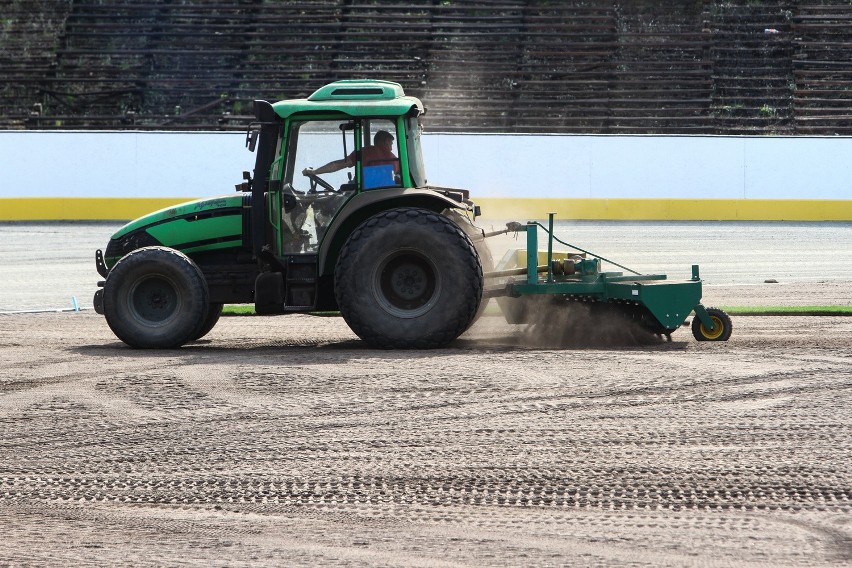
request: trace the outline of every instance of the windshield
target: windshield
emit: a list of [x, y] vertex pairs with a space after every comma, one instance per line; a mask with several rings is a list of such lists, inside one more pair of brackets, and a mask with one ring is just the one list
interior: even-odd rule
[[413, 186], [417, 187], [426, 185], [427, 181], [424, 163], [423, 162], [421, 142], [422, 130], [422, 126], [417, 118], [407, 118], [405, 122], [406, 133], [406, 137], [408, 145], [409, 163], [409, 168]]
[[[354, 130], [347, 128], [347, 121], [333, 120], [335, 121], [313, 121], [293, 124], [290, 153], [295, 150], [294, 159], [288, 160], [288, 170], [285, 176], [285, 181], [290, 182], [296, 191], [307, 192], [310, 187], [310, 180], [301, 173], [305, 168], [317, 168], [330, 162], [343, 159], [354, 150]], [[351, 170], [343, 169], [322, 174], [322, 178], [336, 188], [348, 182]]]

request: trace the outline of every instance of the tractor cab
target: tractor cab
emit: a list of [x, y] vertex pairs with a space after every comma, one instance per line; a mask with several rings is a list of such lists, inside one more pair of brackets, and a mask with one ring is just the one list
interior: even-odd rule
[[[242, 184], [244, 190], [253, 189], [253, 203], [259, 202], [263, 193], [266, 204], [266, 218], [274, 233], [270, 243], [263, 240], [275, 256], [319, 252], [330, 227], [348, 202], [367, 192], [383, 191], [382, 197], [392, 197], [386, 190], [392, 190], [401, 195], [407, 190], [426, 186], [426, 179], [421, 148], [421, 127], [419, 118], [425, 111], [420, 100], [405, 95], [400, 84], [385, 81], [359, 80], [355, 81], [338, 81], [321, 88], [306, 99], [287, 100], [272, 104], [262, 101], [255, 101], [255, 111], [258, 121], [249, 126], [249, 141], [259, 139], [254, 183]], [[360, 198], [365, 202], [377, 202], [376, 198]], [[258, 216], [256, 226], [264, 223]]]
[[316, 252], [330, 223], [346, 202], [359, 192], [403, 187], [402, 169], [400, 156], [407, 157], [407, 148], [400, 150], [397, 120], [386, 118], [346, 118], [334, 120], [292, 120], [286, 130], [287, 137], [281, 141], [282, 151], [273, 163], [271, 169], [272, 186], [278, 189], [279, 196], [273, 195], [273, 218], [280, 215], [282, 236], [278, 253]]

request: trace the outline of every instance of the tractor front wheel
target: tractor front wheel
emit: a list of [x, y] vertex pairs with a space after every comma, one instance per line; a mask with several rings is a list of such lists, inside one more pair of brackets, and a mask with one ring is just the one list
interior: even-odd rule
[[208, 334], [213, 329], [220, 318], [223, 311], [224, 305], [223, 303], [210, 303], [207, 316], [200, 330], [196, 334], [193, 340], [197, 340], [202, 338]]
[[203, 274], [194, 262], [181, 252], [169, 248], [156, 246], [138, 249], [121, 258], [108, 275], [103, 288], [103, 309], [108, 324], [117, 337], [133, 348], [174, 348], [198, 338], [208, 320], [209, 303], [207, 286]]
[[732, 322], [730, 316], [725, 312], [718, 308], [711, 307], [706, 309], [709, 316], [713, 323], [713, 327], [712, 331], [706, 327], [697, 316], [693, 318], [691, 329], [696, 340], [701, 341], [726, 341], [730, 338], [732, 331]]
[[469, 326], [477, 311], [482, 295], [483, 275], [479, 257], [470, 239], [460, 227], [445, 216], [420, 208], [398, 208], [377, 214], [360, 225], [350, 236], [340, 254], [335, 270], [335, 295], [345, 321], [358, 336], [375, 348], [434, 348], [443, 346], [455, 339]]

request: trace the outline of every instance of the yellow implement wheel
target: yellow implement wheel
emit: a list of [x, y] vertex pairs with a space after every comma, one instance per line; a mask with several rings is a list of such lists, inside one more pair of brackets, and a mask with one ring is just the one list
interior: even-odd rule
[[732, 330], [732, 323], [730, 318], [727, 313], [720, 309], [711, 307], [707, 308], [707, 312], [713, 322], [713, 327], [712, 331], [703, 325], [698, 317], [694, 318], [692, 324], [692, 332], [697, 341], [726, 341], [730, 338]]

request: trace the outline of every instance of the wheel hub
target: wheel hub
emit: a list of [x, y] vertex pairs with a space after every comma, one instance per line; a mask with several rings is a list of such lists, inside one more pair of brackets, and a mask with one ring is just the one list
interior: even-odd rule
[[723, 323], [719, 317], [715, 316], [711, 316], [711, 320], [713, 321], [714, 328], [712, 331], [707, 328], [702, 324], [701, 324], [700, 328], [703, 335], [708, 339], [712, 340], [716, 339], [721, 336], [724, 329]]
[[422, 295], [428, 285], [427, 277], [421, 267], [414, 265], [407, 265], [399, 268], [391, 279], [394, 293], [401, 298], [407, 300], [413, 300]]
[[398, 317], [410, 318], [419, 316], [428, 311], [437, 300], [440, 289], [440, 276], [429, 258], [417, 251], [397, 251], [386, 258], [379, 266], [374, 278], [374, 290], [379, 304], [389, 313]]
[[161, 323], [169, 319], [175, 313], [179, 303], [179, 299], [175, 288], [166, 280], [160, 278], [152, 277], [139, 282], [129, 296], [131, 312], [140, 320], [152, 323]]

